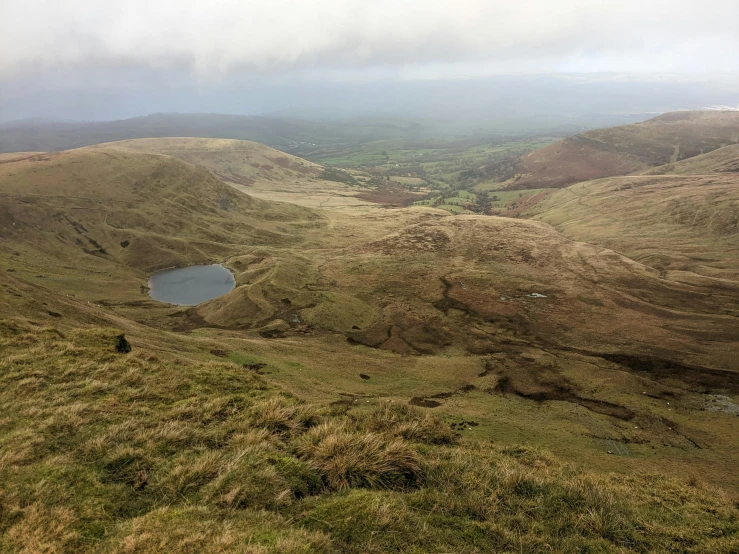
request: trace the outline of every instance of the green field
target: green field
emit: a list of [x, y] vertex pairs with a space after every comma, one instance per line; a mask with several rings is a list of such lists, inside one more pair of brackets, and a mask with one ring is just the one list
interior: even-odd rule
[[383, 140], [354, 145], [325, 148], [312, 152], [301, 153], [305, 158], [318, 163], [343, 168], [356, 168], [370, 171], [381, 176], [419, 177], [430, 186], [441, 189], [462, 184], [475, 184], [493, 178], [501, 163], [555, 142], [556, 138], [546, 137], [516, 139], [454, 139], [421, 141], [417, 142], [406, 140]]
[[[496, 192], [497, 198], [488, 202], [487, 198], [478, 199], [478, 191], [492, 191], [502, 186], [511, 177], [521, 155], [549, 145], [557, 139], [550, 137], [531, 138], [505, 139], [475, 138], [463, 139], [442, 139], [421, 141], [397, 140], [384, 140], [346, 146], [326, 147], [302, 154], [312, 161], [332, 167], [361, 172], [371, 177], [371, 182], [378, 183], [422, 196], [411, 205], [434, 207], [456, 214], [489, 213], [509, 210], [518, 193]], [[533, 193], [528, 191], [521, 196], [528, 196]]]
[[[438, 195], [430, 195], [426, 198], [413, 202], [412, 206], [420, 206], [440, 208], [453, 213], [481, 213], [481, 206], [479, 202], [480, 194], [461, 189]], [[475, 190], [488, 192], [490, 213], [505, 212], [518, 209], [527, 199], [543, 192], [548, 192], [552, 189], [536, 189], [520, 191], [503, 191], [487, 188], [489, 184], [478, 186]]]

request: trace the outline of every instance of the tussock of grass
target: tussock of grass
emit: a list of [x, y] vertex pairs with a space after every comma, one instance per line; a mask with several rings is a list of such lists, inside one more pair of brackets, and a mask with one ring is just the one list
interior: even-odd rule
[[410, 440], [435, 444], [450, 444], [455, 441], [455, 436], [450, 427], [438, 419], [411, 407], [406, 405], [392, 404], [388, 403], [373, 411], [360, 420], [362, 424], [372, 431], [387, 433]]
[[417, 486], [422, 480], [423, 468], [419, 454], [403, 440], [375, 433], [361, 433], [349, 431], [339, 424], [325, 423], [308, 431], [299, 441], [297, 451], [300, 457], [307, 460], [310, 466], [320, 473], [328, 488], [338, 490], [357, 487], [376, 488], [399, 488]]
[[289, 432], [296, 433], [306, 429], [316, 423], [318, 418], [315, 410], [308, 406], [300, 405], [293, 399], [289, 399], [283, 396], [274, 396], [255, 404], [250, 411], [252, 424], [257, 427], [261, 427], [274, 432]]
[[168, 359], [136, 346], [128, 355], [114, 352], [118, 331], [96, 329], [66, 334], [0, 321], [0, 552], [286, 552], [487, 552], [494, 551], [735, 552], [739, 547], [739, 512], [730, 499], [694, 479], [688, 484], [655, 476], [614, 477], [579, 472], [543, 452], [524, 447], [505, 448], [457, 439], [443, 423], [415, 408], [391, 405], [345, 413], [312, 408], [269, 388], [260, 377], [234, 363]]

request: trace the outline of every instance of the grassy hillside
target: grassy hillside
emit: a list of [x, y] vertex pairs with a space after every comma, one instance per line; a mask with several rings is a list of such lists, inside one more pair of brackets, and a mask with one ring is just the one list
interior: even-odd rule
[[680, 279], [698, 279], [698, 275], [725, 280], [723, 287], [739, 286], [739, 177], [728, 173], [720, 173], [715, 176], [698, 176], [686, 175], [618, 177], [587, 182], [571, 186], [552, 195], [531, 210], [536, 218], [549, 223], [571, 238], [604, 246]]
[[[172, 551], [318, 552], [645, 551], [732, 551], [738, 543], [737, 480], [739, 305], [732, 267], [734, 197], [728, 174], [710, 178], [634, 177], [631, 188], [602, 191], [602, 227], [619, 236], [615, 201], [643, 228], [651, 217], [656, 241], [678, 236], [674, 251], [663, 241], [664, 252], [693, 265], [658, 268], [637, 252], [604, 248], [596, 235], [589, 244], [543, 221], [451, 214], [434, 208], [391, 209], [375, 204], [326, 204], [319, 210], [255, 199], [236, 190], [252, 189], [313, 205], [317, 196], [355, 198], [355, 185], [332, 181], [329, 192], [311, 164], [247, 143], [177, 139], [105, 145], [0, 164], [0, 308], [3, 320], [0, 326], [0, 483], [0, 549], [39, 551], [167, 552]], [[150, 272], [167, 265], [221, 261], [234, 272], [237, 287], [228, 294], [190, 309], [150, 301], [144, 285]], [[215, 173], [254, 179], [252, 184], [227, 186]], [[134, 348], [129, 354], [114, 351], [121, 332]], [[639, 180], [685, 185], [638, 187]], [[552, 454], [520, 445], [537, 444]]]
[[280, 200], [309, 207], [352, 206], [367, 204], [360, 196], [376, 189], [367, 185], [369, 177], [365, 175], [357, 175], [357, 179], [347, 174], [332, 175], [316, 164], [253, 142], [237, 140], [190, 138], [154, 138], [126, 141], [99, 145], [103, 148], [113, 148], [140, 153], [159, 154], [173, 157], [206, 169], [215, 176], [252, 196], [272, 200]]
[[207, 169], [223, 180], [249, 186], [257, 181], [283, 181], [316, 177], [322, 172], [322, 167], [255, 142], [225, 139], [189, 138], [152, 138], [124, 141], [97, 146], [93, 148], [107, 148], [111, 147], [143, 153], [168, 155]]
[[145, 287], [150, 272], [167, 267], [217, 261], [244, 251], [244, 245], [297, 245], [305, 240], [305, 228], [321, 227], [321, 216], [312, 211], [289, 204], [284, 205], [251, 198], [234, 190], [206, 171], [172, 158], [105, 148], [94, 148], [34, 156], [17, 162], [0, 164], [0, 256], [7, 271], [16, 276], [53, 290], [95, 301], [114, 298], [132, 305], [149, 305]]
[[712, 112], [679, 112], [664, 114], [646, 122], [591, 131], [568, 138], [524, 156], [519, 163], [517, 170], [518, 175], [508, 186], [514, 188], [564, 187], [577, 182], [637, 172], [700, 155], [739, 142], [739, 112]]
[[729, 145], [705, 154], [677, 162], [664, 165], [645, 172], [647, 174], [659, 175], [668, 174], [684, 175], [691, 174], [739, 173], [739, 145]]
[[99, 328], [69, 332], [6, 319], [0, 324], [1, 438], [0, 549], [10, 552], [345, 552], [616, 551], [733, 552], [739, 545], [739, 511], [725, 495], [703, 484], [698, 477], [680, 481], [654, 476], [617, 477], [578, 471], [534, 449], [505, 447], [461, 439], [444, 423], [413, 408], [377, 402], [361, 409], [323, 408], [307, 405], [275, 390], [261, 378], [235, 363], [201, 361], [188, 356], [151, 351], [134, 343], [131, 354], [115, 353], [116, 331]]

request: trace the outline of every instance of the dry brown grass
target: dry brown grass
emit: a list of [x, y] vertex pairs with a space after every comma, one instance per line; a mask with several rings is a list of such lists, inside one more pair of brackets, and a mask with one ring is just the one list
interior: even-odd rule
[[309, 430], [301, 439], [296, 449], [301, 458], [307, 460], [310, 466], [320, 473], [325, 483], [330, 489], [339, 490], [358, 487], [375, 488], [400, 488], [418, 485], [422, 481], [423, 469], [421, 460], [417, 453], [402, 440], [390, 438], [382, 434], [349, 432], [343, 425], [326, 423]]
[[[0, 181], [11, 196], [1, 232], [0, 259], [15, 271], [0, 274], [0, 379], [0, 483], [0, 550], [19, 550], [25, 541], [37, 551], [339, 551], [343, 552], [444, 551], [732, 551], [736, 546], [736, 508], [709, 483], [735, 487], [736, 438], [733, 413], [704, 410], [708, 389], [734, 395], [736, 295], [717, 279], [669, 269], [666, 274], [599, 246], [571, 241], [545, 223], [478, 216], [450, 216], [431, 209], [361, 211], [325, 214], [243, 198], [207, 173], [174, 159], [107, 148], [59, 154], [55, 160], [25, 160]], [[140, 268], [173, 260], [183, 263], [214, 258], [227, 261], [237, 275], [236, 291], [190, 311], [142, 300]], [[730, 221], [694, 189], [693, 203], [672, 202], [653, 237], [683, 236], [697, 244], [731, 244]], [[509, 375], [518, 375], [534, 392], [565, 389], [571, 393], [526, 399], [496, 386]], [[540, 443], [600, 473], [577, 470], [536, 449], [509, 446], [522, 442]], [[463, 439], [440, 419], [406, 405], [411, 398], [434, 399], [436, 414], [479, 442]], [[672, 475], [698, 470], [708, 484], [642, 476], [646, 467]], [[606, 401], [634, 416], [627, 422], [590, 408]], [[113, 341], [123, 330], [133, 346], [131, 354], [116, 354]], [[731, 268], [703, 260], [693, 250], [684, 255], [717, 273]], [[268, 339], [258, 333], [277, 320], [283, 337]], [[71, 223], [47, 216], [83, 206]], [[142, 242], [113, 250], [121, 232]], [[116, 208], [119, 218], [105, 221], [99, 203]], [[324, 407], [312, 407], [278, 390], [280, 386]], [[650, 217], [639, 210], [639, 187], [634, 187], [633, 213]], [[599, 200], [615, 214], [611, 191]], [[139, 194], [146, 196], [146, 207], [131, 208]], [[94, 246], [87, 236], [109, 252], [85, 252]], [[670, 224], [687, 230], [659, 234]], [[632, 234], [628, 248], [644, 248]], [[51, 179], [67, 192], [57, 197]], [[632, 476], [610, 477], [612, 468]], [[700, 189], [714, 195], [716, 182]], [[622, 229], [613, 221], [604, 232]]]
[[11, 552], [398, 552], [509, 550], [694, 551], [731, 552], [739, 542], [737, 506], [715, 489], [652, 476], [616, 477], [578, 471], [546, 453], [526, 447], [502, 448], [489, 443], [458, 440], [441, 422], [414, 408], [384, 406], [366, 410], [315, 411], [265, 385], [263, 380], [233, 363], [197, 361], [150, 351], [135, 344], [132, 354], [115, 353], [116, 329], [94, 329], [64, 333], [35, 328], [34, 324], [4, 321], [0, 365], [0, 459], [0, 550]]
[[431, 415], [407, 405], [385, 403], [375, 410], [366, 415], [366, 419], [360, 420], [365, 427], [372, 431], [385, 433], [412, 441], [436, 444], [449, 444], [454, 442], [455, 436], [450, 427]]
[[[536, 218], [551, 224], [566, 235], [576, 240], [598, 244], [625, 254], [635, 260], [664, 272], [669, 271], [691, 273], [735, 282], [739, 280], [739, 177], [731, 174], [719, 174], [715, 176], [638, 176], [612, 178], [575, 185], [559, 191], [528, 212]], [[732, 286], [732, 282], [725, 282], [724, 286]], [[718, 281], [713, 286], [722, 287]]]
[[642, 123], [591, 131], [568, 138], [524, 156], [519, 164], [517, 178], [509, 183], [509, 188], [565, 187], [574, 183], [618, 175], [624, 175], [700, 155], [739, 142], [739, 115], [735, 112], [680, 112], [666, 114]]
[[305, 160], [273, 149], [261, 144], [248, 141], [220, 139], [184, 138], [155, 138], [124, 141], [100, 145], [104, 148], [112, 148], [141, 153], [150, 153], [166, 155], [206, 169], [215, 176], [253, 197], [291, 203], [312, 208], [342, 208], [372, 205], [372, 201], [362, 200], [358, 195], [368, 190], [360, 188], [348, 187], [343, 184], [321, 178], [323, 167]]

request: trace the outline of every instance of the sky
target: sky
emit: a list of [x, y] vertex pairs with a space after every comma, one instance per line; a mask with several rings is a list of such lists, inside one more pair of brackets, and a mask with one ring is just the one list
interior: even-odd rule
[[739, 2], [735, 0], [409, 0], [131, 0], [112, 2], [100, 0], [0, 0], [0, 100], [9, 106], [30, 92], [72, 94], [76, 91], [136, 91], [172, 87], [195, 90], [212, 90], [220, 86], [233, 90], [255, 84], [276, 86], [304, 82], [369, 82], [467, 79], [495, 75], [526, 74], [594, 74], [609, 72], [647, 76], [686, 74], [739, 75]]

